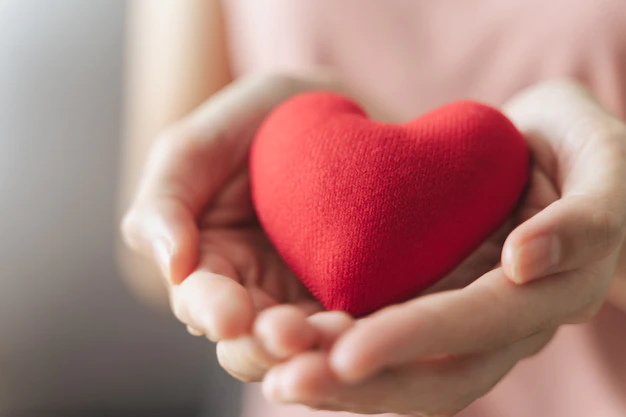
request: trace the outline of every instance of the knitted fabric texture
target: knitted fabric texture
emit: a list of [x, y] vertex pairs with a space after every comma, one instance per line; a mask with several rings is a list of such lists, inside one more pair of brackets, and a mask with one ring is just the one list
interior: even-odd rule
[[253, 142], [250, 154], [251, 193], [260, 223], [278, 252], [311, 293], [329, 310], [344, 310], [356, 316], [368, 314], [385, 306], [412, 298], [450, 272], [500, 226], [514, 209], [528, 179], [528, 150], [523, 137], [503, 114], [488, 106], [473, 102], [456, 102], [438, 109], [403, 125], [384, 124], [370, 120], [361, 108], [349, 99], [328, 92], [313, 92], [294, 97], [276, 108], [263, 123]]

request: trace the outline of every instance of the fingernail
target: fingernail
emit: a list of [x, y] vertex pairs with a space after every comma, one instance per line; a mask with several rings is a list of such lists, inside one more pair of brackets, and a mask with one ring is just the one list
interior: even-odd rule
[[201, 331], [189, 325], [187, 325], [187, 329], [188, 333], [192, 335], [197, 337], [204, 336], [204, 333]]
[[157, 238], [153, 245], [153, 249], [155, 258], [164, 275], [169, 282], [170, 279], [170, 267], [172, 251], [172, 247], [168, 240], [164, 238]]
[[560, 257], [560, 248], [558, 240], [554, 235], [545, 235], [537, 237], [524, 244], [516, 250], [513, 271], [513, 280], [519, 284], [543, 277], [553, 271], [558, 264]]
[[264, 395], [269, 401], [278, 402], [282, 400], [281, 396], [280, 377], [278, 370], [275, 369], [268, 372], [263, 380], [262, 389]]

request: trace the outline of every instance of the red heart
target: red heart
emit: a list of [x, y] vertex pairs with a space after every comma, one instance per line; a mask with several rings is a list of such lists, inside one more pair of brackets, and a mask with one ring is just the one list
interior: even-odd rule
[[451, 271], [501, 225], [515, 207], [528, 179], [528, 150], [523, 137], [503, 114], [493, 108], [473, 102], [455, 102], [402, 125], [385, 124], [369, 120], [361, 108], [352, 101], [333, 93], [317, 92], [300, 95], [282, 104], [264, 121], [252, 145], [250, 156], [251, 193], [260, 223], [281, 256], [313, 295], [329, 310], [343, 310], [358, 316], [413, 297]]

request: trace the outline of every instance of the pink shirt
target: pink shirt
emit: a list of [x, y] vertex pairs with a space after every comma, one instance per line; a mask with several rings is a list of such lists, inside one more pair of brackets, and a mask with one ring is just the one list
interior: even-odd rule
[[[404, 0], [225, 0], [233, 67], [238, 76], [253, 71], [287, 71], [297, 73], [318, 66], [334, 66], [356, 87], [406, 120], [443, 103], [462, 98], [471, 98], [498, 105], [524, 87], [555, 77], [573, 76], [587, 84], [607, 107], [622, 118], [626, 118], [626, 0]], [[461, 413], [459, 417], [626, 417], [626, 313], [608, 305], [590, 324], [562, 328], [550, 345], [538, 355], [522, 362], [491, 392]], [[268, 405], [251, 385], [244, 413], [245, 417], [304, 417], [310, 413], [299, 407], [280, 407]], [[343, 414], [315, 412], [316, 417]]]

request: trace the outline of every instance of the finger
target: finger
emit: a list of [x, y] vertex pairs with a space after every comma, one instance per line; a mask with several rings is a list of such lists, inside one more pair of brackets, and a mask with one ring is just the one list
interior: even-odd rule
[[255, 315], [255, 310], [253, 301], [247, 290], [232, 278], [214, 273], [208, 268], [195, 270], [182, 284], [173, 287], [171, 292], [172, 308], [177, 318], [183, 322], [206, 335], [210, 339], [214, 341], [237, 338], [250, 332]]
[[330, 349], [337, 339], [350, 328], [355, 324], [355, 319], [346, 313], [341, 311], [323, 311], [310, 316], [307, 319], [310, 324], [317, 332], [317, 344], [321, 349], [326, 350]]
[[263, 311], [259, 315], [254, 325], [254, 334], [266, 351], [276, 358], [283, 359], [287, 358], [297, 353], [313, 348], [316, 342], [316, 330], [307, 320], [307, 314], [301, 309], [292, 305], [280, 305]]
[[332, 350], [331, 361], [334, 370], [346, 381], [360, 380], [383, 368], [441, 355], [459, 355], [490, 351], [515, 342], [545, 329], [568, 323], [573, 323], [588, 320], [597, 310], [609, 286], [611, 272], [608, 263], [598, 263], [594, 267], [561, 274], [520, 287], [509, 281], [500, 268], [493, 270], [464, 289], [435, 294], [384, 309], [363, 320], [339, 339]]
[[204, 333], [202, 331], [198, 330], [191, 326], [187, 325], [186, 328], [188, 333], [193, 336], [199, 337], [204, 336]]
[[623, 238], [626, 207], [617, 207], [621, 202], [595, 199], [588, 196], [575, 196], [559, 200], [526, 222], [511, 234], [503, 248], [502, 263], [508, 276], [515, 282], [520, 284], [555, 273], [571, 270], [605, 258], [617, 250], [621, 245]]
[[263, 348], [275, 358], [284, 359], [314, 348], [328, 349], [337, 338], [355, 322], [347, 313], [336, 311], [319, 311], [317, 304], [309, 303], [302, 303], [297, 305], [282, 305], [270, 308], [260, 313], [254, 325], [254, 333]]
[[169, 283], [178, 283], [195, 269], [198, 259], [198, 245], [199, 235], [193, 214], [180, 202], [162, 198], [158, 201], [154, 200], [144, 205], [136, 202], [124, 218], [122, 225], [122, 231], [125, 242], [130, 247], [154, 260]]
[[273, 368], [268, 373], [263, 383], [263, 392], [268, 399], [276, 402], [299, 403], [320, 409], [348, 411], [358, 413], [373, 414], [389, 412], [397, 413], [435, 415], [453, 415], [490, 390], [518, 361], [539, 351], [552, 337], [553, 331], [547, 331], [491, 353], [460, 358], [453, 358], [408, 365], [376, 375], [365, 381], [355, 384], [345, 384], [338, 380], [329, 364], [329, 359], [323, 352], [313, 352], [301, 355]]
[[522, 132], [536, 140], [542, 140], [549, 144], [556, 158], [555, 176], [561, 193], [561, 199], [524, 223], [511, 234], [504, 247], [502, 260], [506, 273], [518, 284], [558, 272], [570, 270], [606, 257], [621, 245], [626, 225], [626, 188], [622, 186], [626, 173], [626, 128], [622, 122], [605, 111], [584, 89], [570, 83], [558, 83], [537, 87], [507, 105], [507, 113]]
[[314, 396], [316, 392], [322, 391], [325, 386], [338, 384], [328, 365], [327, 354], [322, 352], [307, 352], [293, 358], [287, 362], [272, 368], [265, 376], [262, 387], [265, 397], [271, 401], [288, 403], [291, 402], [311, 403], [310, 398]]
[[217, 347], [217, 353], [218, 361], [223, 368], [234, 377], [243, 382], [257, 382], [262, 380], [265, 374], [278, 360], [264, 350], [262, 346], [253, 337], [247, 336], [236, 339], [226, 340], [218, 342]]

